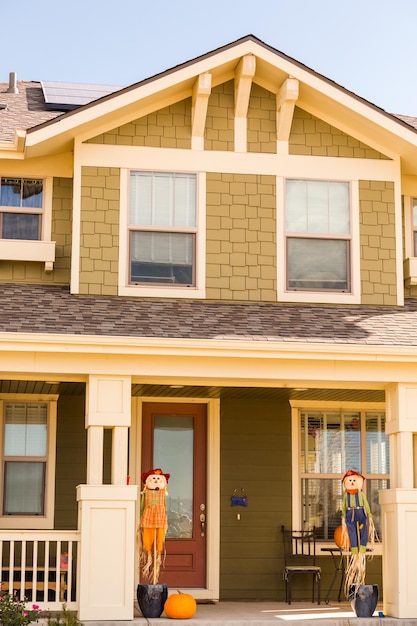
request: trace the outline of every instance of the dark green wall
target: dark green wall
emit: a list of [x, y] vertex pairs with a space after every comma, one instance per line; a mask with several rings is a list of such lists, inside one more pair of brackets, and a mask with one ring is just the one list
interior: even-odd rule
[[86, 483], [86, 453], [87, 439], [85, 425], [85, 396], [61, 396], [58, 401], [57, 416], [57, 447], [55, 497], [55, 529], [72, 530], [77, 529], [77, 514], [76, 485]]
[[[223, 400], [221, 404], [221, 503], [220, 600], [268, 600], [285, 601], [285, 588], [282, 574], [284, 566], [281, 531], [281, 525], [291, 526], [292, 497], [291, 492], [291, 413], [289, 404], [273, 401]], [[293, 579], [293, 599], [309, 600], [311, 596], [311, 577], [298, 576]], [[331, 582], [334, 570], [331, 556], [319, 556], [318, 563], [322, 568], [322, 596], [323, 600]], [[378, 584], [382, 596], [381, 557], [375, 557], [368, 562], [366, 582]], [[236, 487], [239, 492], [242, 487], [247, 491], [248, 508], [231, 506], [231, 495]], [[337, 600], [340, 578], [337, 578], [329, 600]]]

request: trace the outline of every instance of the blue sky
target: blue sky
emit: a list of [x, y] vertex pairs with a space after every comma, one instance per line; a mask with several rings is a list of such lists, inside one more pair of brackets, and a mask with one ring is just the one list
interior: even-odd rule
[[250, 34], [253, 35], [389, 112], [417, 115], [417, 79], [416, 46], [417, 0], [209, 0], [72, 0], [64, 4], [49, 0], [15, 0], [2, 3], [0, 39], [0, 82], [7, 82], [10, 72], [16, 72], [19, 80], [52, 80], [127, 86]]

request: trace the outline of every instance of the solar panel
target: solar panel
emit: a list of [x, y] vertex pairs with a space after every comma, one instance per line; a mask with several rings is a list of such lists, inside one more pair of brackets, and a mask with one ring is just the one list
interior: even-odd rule
[[45, 101], [45, 109], [50, 110], [67, 111], [72, 110], [89, 103], [93, 101], [122, 89], [122, 86], [86, 84], [52, 81], [41, 81], [41, 85]]

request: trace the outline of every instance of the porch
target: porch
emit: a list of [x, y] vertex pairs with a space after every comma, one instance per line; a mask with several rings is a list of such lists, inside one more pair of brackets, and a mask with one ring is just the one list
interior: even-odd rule
[[[348, 603], [337, 603], [317, 605], [305, 602], [296, 602], [289, 605], [283, 602], [242, 602], [222, 601], [224, 602], [198, 604], [196, 613], [193, 618], [185, 620], [171, 620], [163, 614], [160, 618], [147, 619], [141, 616], [139, 611], [135, 605], [135, 616], [133, 621], [118, 621], [116, 626], [166, 626], [170, 623], [191, 626], [238, 626], [246, 624], [250, 626], [265, 626], [281, 622], [292, 623], [302, 626], [309, 624], [316, 626], [348, 626], [353, 618], [358, 626], [391, 626], [413, 626], [417, 625], [417, 619], [379, 618], [378, 613], [382, 610], [382, 606], [378, 606], [373, 618], [357, 618]], [[86, 626], [110, 626], [115, 622], [107, 621], [88, 621]], [[47, 622], [42, 620], [38, 623], [46, 626]]]

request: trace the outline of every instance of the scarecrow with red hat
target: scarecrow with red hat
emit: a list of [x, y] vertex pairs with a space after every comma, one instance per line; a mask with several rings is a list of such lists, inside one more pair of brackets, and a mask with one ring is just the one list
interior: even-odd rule
[[342, 543], [346, 548], [350, 545], [350, 549], [351, 553], [346, 570], [345, 584], [347, 592], [351, 585], [364, 584], [366, 564], [366, 554], [369, 541], [373, 547], [376, 536], [372, 515], [368, 501], [362, 489], [365, 478], [362, 474], [350, 469], [345, 474], [342, 479], [342, 483], [344, 490], [342, 502]]
[[159, 574], [165, 542], [165, 536], [168, 525], [166, 510], [166, 505], [167, 487], [170, 474], [165, 474], [160, 468], [150, 470], [142, 475], [142, 480], [144, 487], [141, 493], [140, 546], [140, 562], [143, 576], [152, 580], [155, 585], [160, 575]]

